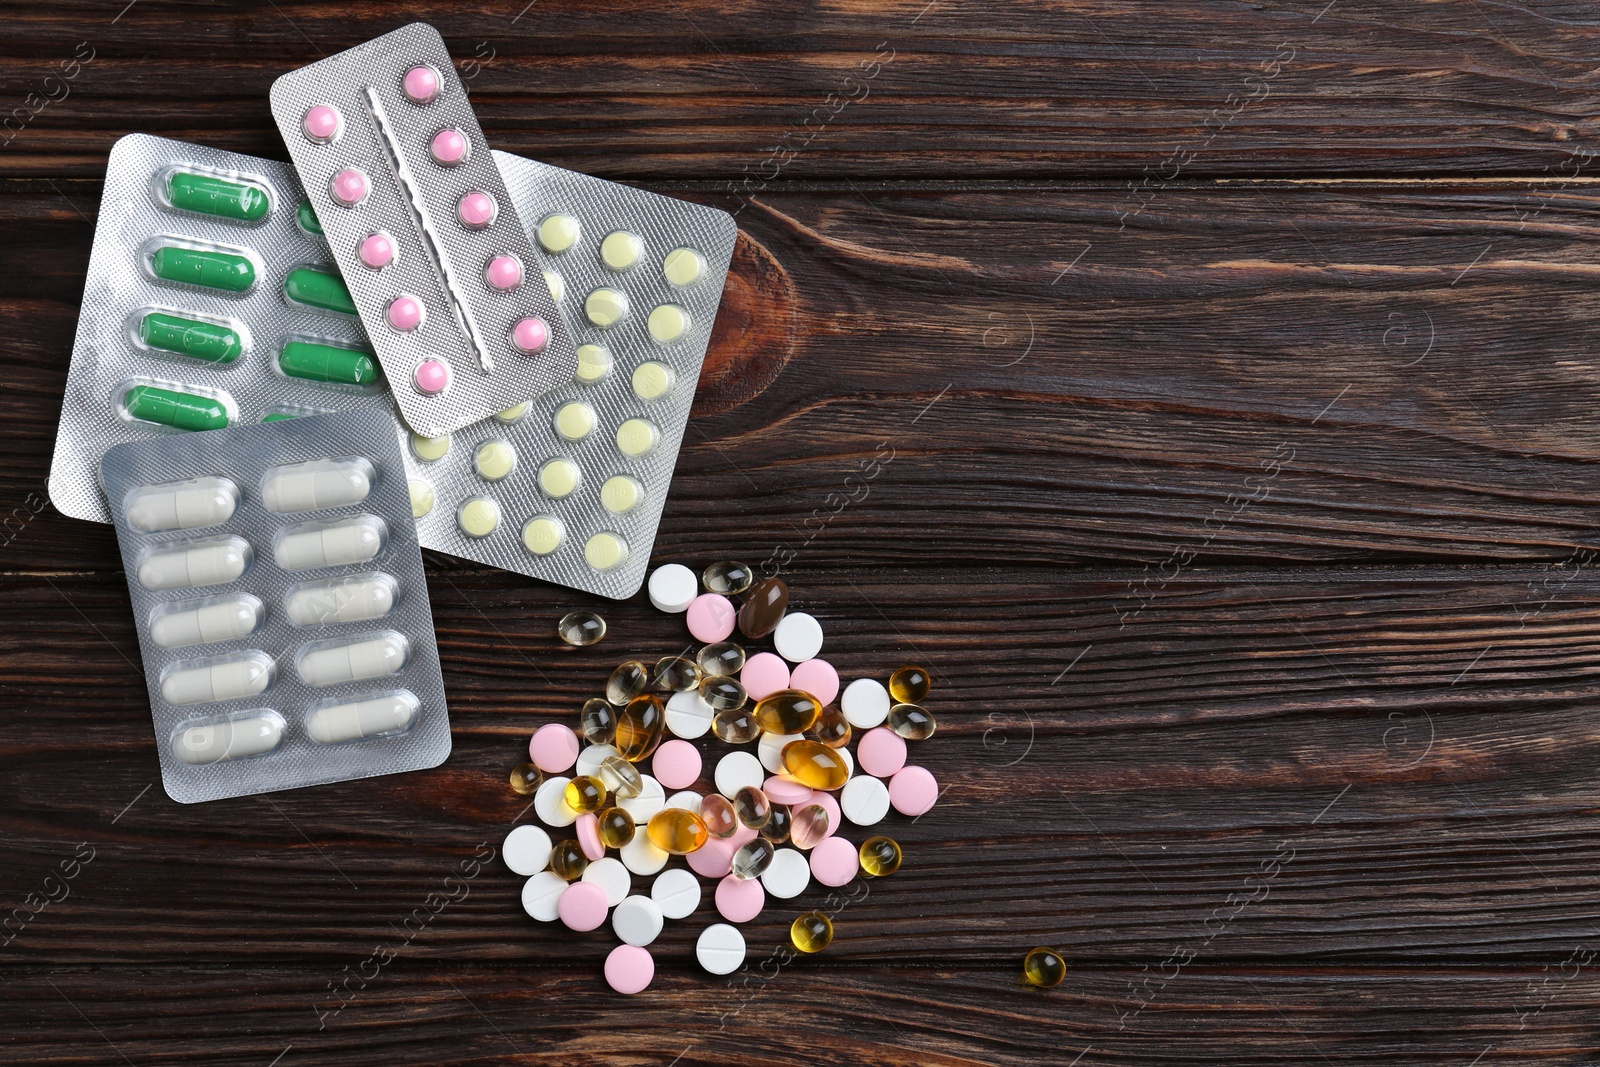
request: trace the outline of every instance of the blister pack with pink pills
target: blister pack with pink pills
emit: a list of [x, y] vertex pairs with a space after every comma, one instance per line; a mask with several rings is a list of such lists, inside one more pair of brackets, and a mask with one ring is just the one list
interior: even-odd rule
[[431, 26], [417, 22], [281, 77], [271, 86], [271, 108], [408, 425], [433, 437], [475, 423], [571, 378], [574, 356], [566, 330], [536, 264], [535, 252], [508, 193], [441, 37]]

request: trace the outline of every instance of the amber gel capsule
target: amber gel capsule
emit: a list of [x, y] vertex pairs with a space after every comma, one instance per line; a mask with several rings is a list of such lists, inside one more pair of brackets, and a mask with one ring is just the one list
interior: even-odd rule
[[786, 583], [780, 578], [771, 578], [758, 583], [749, 590], [737, 614], [737, 622], [740, 632], [751, 638], [765, 637], [774, 630], [787, 609], [788, 593]]
[[652, 754], [660, 744], [665, 725], [664, 705], [656, 694], [643, 694], [629, 701], [618, 718], [614, 743], [623, 759], [636, 762]]
[[782, 754], [784, 767], [787, 774], [803, 784], [812, 788], [826, 791], [840, 788], [850, 777], [850, 767], [838, 751], [813, 741], [799, 740], [785, 746]]
[[697, 813], [681, 808], [666, 808], [651, 815], [646, 827], [648, 839], [659, 849], [673, 855], [685, 855], [701, 848], [708, 838], [708, 831], [705, 823]]
[[756, 704], [753, 715], [762, 730], [772, 734], [799, 734], [811, 728], [821, 716], [823, 709], [821, 702], [811, 695], [800, 690], [784, 689], [762, 699]]
[[1049, 988], [1060, 984], [1066, 974], [1066, 965], [1064, 959], [1051, 948], [1039, 947], [1030, 951], [1024, 959], [1024, 979], [1030, 984], [1042, 988]]

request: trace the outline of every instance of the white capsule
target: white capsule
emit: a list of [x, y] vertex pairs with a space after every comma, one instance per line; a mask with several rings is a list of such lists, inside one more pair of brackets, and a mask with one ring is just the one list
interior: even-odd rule
[[392, 609], [394, 602], [394, 589], [391, 581], [380, 578], [355, 578], [297, 589], [287, 597], [286, 611], [294, 623], [305, 626], [366, 620], [383, 616]]
[[200, 765], [253, 756], [276, 749], [282, 734], [282, 723], [275, 714], [190, 727], [179, 732], [173, 739], [174, 754], [186, 764]]
[[238, 489], [231, 480], [220, 477], [207, 477], [186, 481], [146, 487], [135, 492], [127, 504], [126, 515], [128, 523], [135, 529], [147, 532], [208, 527], [227, 521], [234, 513], [238, 500]]
[[222, 540], [154, 554], [146, 558], [138, 567], [138, 580], [146, 589], [155, 590], [196, 587], [227, 583], [236, 579], [245, 571], [249, 558], [249, 546], [240, 538]]
[[404, 636], [391, 633], [374, 638], [321, 648], [303, 654], [298, 661], [298, 672], [307, 685], [321, 687], [385, 676], [399, 671], [406, 663], [407, 645]]
[[315, 461], [276, 468], [265, 475], [262, 484], [262, 501], [267, 510], [280, 513], [347, 506], [363, 502], [370, 493], [371, 485], [366, 464], [352, 460], [329, 465], [327, 461]]
[[321, 708], [312, 714], [307, 721], [307, 733], [311, 740], [320, 743], [336, 743], [404, 730], [410, 727], [417, 715], [418, 706], [414, 697], [406, 692]]
[[205, 665], [173, 670], [161, 680], [162, 696], [170, 704], [181, 706], [202, 703], [228, 701], [257, 695], [266, 689], [272, 679], [272, 661], [261, 652]]
[[280, 568], [291, 571], [355, 564], [372, 559], [382, 548], [382, 535], [377, 523], [367, 518], [356, 518], [330, 526], [286, 534], [280, 537], [274, 549], [275, 561]]
[[154, 619], [150, 626], [151, 639], [161, 647], [170, 649], [205, 643], [213, 643], [235, 639], [253, 633], [260, 624], [262, 613], [261, 603], [253, 597], [245, 595], [189, 609], [173, 611]]

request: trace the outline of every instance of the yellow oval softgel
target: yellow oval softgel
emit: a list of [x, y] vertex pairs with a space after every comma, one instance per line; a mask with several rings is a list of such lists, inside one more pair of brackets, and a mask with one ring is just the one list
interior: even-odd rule
[[1024, 959], [1024, 979], [1030, 984], [1042, 988], [1049, 988], [1060, 984], [1066, 974], [1066, 965], [1064, 959], [1055, 950], [1045, 947], [1038, 947], [1030, 951]]
[[792, 922], [790, 931], [791, 941], [798, 950], [805, 953], [819, 952], [830, 944], [833, 937], [833, 926], [828, 916], [819, 911], [812, 911], [799, 916]]
[[891, 838], [882, 835], [868, 838], [860, 847], [858, 853], [862, 870], [870, 877], [887, 877], [898, 870], [902, 861], [902, 851], [899, 845]]
[[782, 754], [784, 767], [787, 774], [808, 787], [825, 791], [837, 789], [843, 786], [850, 776], [850, 766], [838, 751], [814, 741], [798, 740], [785, 745]]
[[706, 824], [699, 814], [682, 808], [665, 808], [651, 816], [647, 824], [647, 835], [651, 843], [661, 850], [674, 855], [685, 855], [695, 851], [704, 845], [709, 835]]
[[660, 698], [653, 694], [643, 694], [630, 700], [619, 717], [614, 743], [622, 757], [631, 762], [636, 762], [652, 754], [660, 744], [665, 724], [664, 707]]
[[635, 821], [629, 812], [619, 807], [610, 807], [599, 813], [598, 818], [597, 831], [603, 846], [618, 850], [633, 840], [636, 829]]
[[797, 689], [785, 689], [769, 695], [756, 704], [753, 715], [757, 722], [764, 731], [774, 734], [798, 734], [810, 729], [822, 714], [823, 705], [816, 697]]
[[927, 669], [916, 665], [910, 665], [897, 669], [891, 676], [888, 687], [892, 697], [898, 703], [916, 704], [926, 697], [931, 688], [931, 676]]
[[589, 813], [597, 811], [603, 806], [607, 791], [605, 784], [598, 777], [588, 776], [579, 776], [569, 781], [564, 788], [564, 801], [569, 808], [580, 813]]

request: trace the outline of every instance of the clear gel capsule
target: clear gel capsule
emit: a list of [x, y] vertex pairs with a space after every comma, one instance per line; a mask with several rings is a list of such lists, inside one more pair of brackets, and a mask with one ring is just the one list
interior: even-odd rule
[[577, 647], [584, 647], [595, 644], [605, 636], [607, 625], [602, 617], [591, 611], [580, 610], [567, 613], [557, 623], [557, 635], [567, 644]]
[[398, 672], [406, 664], [407, 644], [404, 637], [395, 632], [378, 637], [314, 649], [303, 654], [298, 661], [298, 673], [307, 685], [320, 687], [381, 677]]
[[376, 557], [382, 546], [382, 533], [377, 522], [363, 517], [320, 528], [289, 533], [280, 537], [274, 549], [274, 558], [280, 568], [291, 571], [356, 564]]
[[346, 579], [299, 589], [291, 592], [286, 601], [286, 610], [293, 623], [304, 626], [357, 621], [380, 617], [388, 613], [394, 605], [394, 590], [391, 583], [379, 578]]
[[261, 623], [262, 613], [261, 603], [251, 596], [239, 596], [216, 602], [169, 612], [154, 619], [150, 626], [151, 639], [160, 647], [169, 649], [232, 640], [253, 633]]
[[311, 714], [306, 723], [307, 735], [312, 741], [320, 743], [337, 743], [401, 731], [409, 728], [416, 718], [418, 705], [415, 697], [407, 692], [325, 707]]
[[203, 765], [264, 754], [276, 748], [281, 740], [283, 724], [275, 714], [188, 727], [178, 732], [172, 741], [174, 754], [183, 762], [193, 765]]
[[205, 477], [186, 481], [149, 486], [136, 491], [127, 502], [126, 515], [129, 525], [138, 530], [149, 532], [201, 528], [220, 524], [232, 517], [239, 498], [238, 489], [230, 479], [219, 477]]
[[270, 511], [281, 513], [348, 506], [364, 501], [372, 490], [369, 469], [364, 462], [351, 460], [334, 463], [316, 461], [274, 468], [264, 476], [262, 486], [262, 504]]
[[238, 537], [152, 554], [138, 566], [138, 580], [146, 589], [153, 590], [200, 587], [230, 582], [242, 575], [248, 564], [250, 556], [248, 545]]
[[161, 680], [162, 699], [176, 706], [235, 700], [257, 695], [266, 689], [272, 678], [272, 661], [261, 652], [208, 664], [172, 670]]

